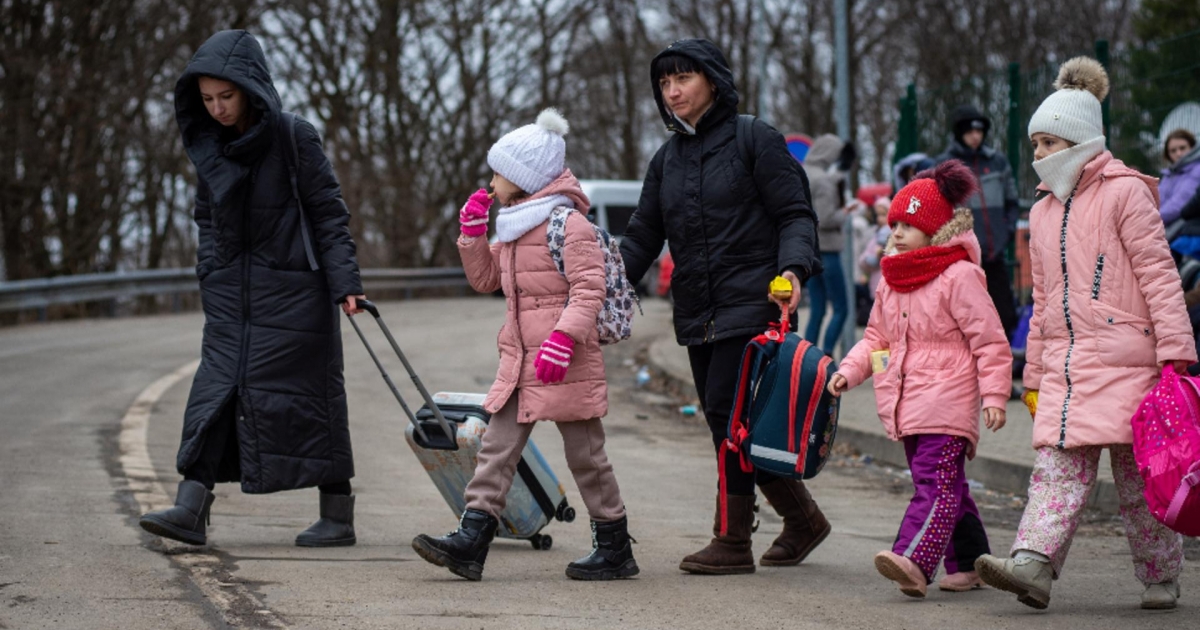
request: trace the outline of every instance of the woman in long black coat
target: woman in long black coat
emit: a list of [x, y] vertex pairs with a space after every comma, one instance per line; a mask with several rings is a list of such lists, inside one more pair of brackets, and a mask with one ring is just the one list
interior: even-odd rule
[[[675, 264], [671, 282], [677, 342], [687, 346], [693, 377], [716, 448], [725, 439], [742, 352], [746, 344], [780, 316], [780, 306], [794, 313], [800, 297], [800, 284], [820, 272], [816, 224], [804, 171], [789, 152], [780, 133], [759, 119], [743, 129], [739, 147], [738, 93], [726, 58], [713, 43], [699, 38], [675, 42], [653, 59], [651, 75], [655, 99], [670, 136], [650, 162], [638, 206], [620, 245], [629, 280], [636, 285], [659, 255], [666, 241]], [[680, 568], [687, 572], [714, 574], [750, 573], [756, 570], [751, 542], [756, 484], [783, 519], [783, 532], [761, 558], [761, 565], [798, 565], [828, 534], [831, 528], [802, 482], [768, 475], [741, 472], [735, 452], [724, 463], [727, 500], [724, 511], [718, 500], [712, 543], [699, 552], [683, 559]], [[792, 301], [775, 305], [768, 302], [768, 284], [778, 274], [792, 281]]]
[[244, 493], [260, 493], [319, 486], [321, 519], [295, 539], [300, 546], [354, 545], [352, 478], [354, 474], [344, 386], [339, 307], [350, 315], [358, 311], [355, 300], [364, 297], [349, 226], [349, 213], [317, 132], [308, 121], [284, 113], [260, 45], [246, 31], [221, 31], [200, 46], [174, 89], [176, 117], [187, 154], [198, 172], [194, 219], [199, 227], [198, 274], [205, 317], [202, 358], [187, 405], [177, 467], [183, 478], [173, 508], [144, 515], [139, 524], [149, 532], [190, 544], [204, 544], [214, 483], [240, 481]]

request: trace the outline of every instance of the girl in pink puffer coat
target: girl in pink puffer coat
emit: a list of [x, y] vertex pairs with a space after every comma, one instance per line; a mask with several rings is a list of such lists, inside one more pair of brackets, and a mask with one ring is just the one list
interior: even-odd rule
[[[490, 293], [502, 288], [507, 304], [506, 318], [498, 337], [499, 370], [483, 405], [492, 415], [483, 438], [474, 476], [466, 487], [466, 506], [459, 529], [444, 537], [417, 536], [412, 547], [424, 559], [470, 580], [481, 580], [483, 566], [523, 450], [536, 421], [554, 421], [563, 438], [567, 462], [593, 522], [593, 553], [568, 565], [566, 576], [582, 580], [606, 580], [631, 577], [640, 572], [632, 553], [623, 501], [604, 447], [604, 433], [600, 418], [607, 413], [607, 385], [596, 320], [606, 298], [605, 263], [595, 230], [586, 218], [589, 202], [575, 177], [564, 167], [567, 121], [552, 108], [541, 112], [535, 124], [518, 128], [501, 138], [488, 152], [488, 163], [494, 172], [492, 196], [483, 189], [473, 194], [460, 213], [461, 233], [458, 246], [469, 283], [479, 292]], [[554, 210], [566, 208], [561, 272], [555, 264], [548, 245], [548, 223], [565, 215]], [[490, 245], [485, 237], [493, 197], [502, 204], [496, 219], [497, 244]]]
[[1128, 167], [1105, 150], [1101, 103], [1108, 91], [1108, 77], [1099, 62], [1080, 57], [1063, 64], [1056, 85], [1058, 90], [1044, 101], [1028, 124], [1043, 198], [1030, 211], [1030, 247], [1034, 287], [1034, 308], [1028, 341], [1024, 379], [1034, 420], [1033, 445], [1037, 452], [1028, 492], [1030, 496], [1009, 558], [981, 557], [976, 566], [985, 583], [1017, 594], [1020, 602], [1035, 608], [1047, 608], [1053, 579], [1060, 577], [1068, 550], [1096, 481], [1100, 452], [1108, 447], [1123, 520], [1137, 578], [1145, 585], [1142, 608], [1175, 608], [1183, 557], [1181, 537], [1152, 518], [1143, 495], [1144, 485], [1133, 456], [1131, 419], [1141, 402], [1157, 382], [1165, 363], [1181, 371], [1197, 357], [1181, 286], [1159, 216], [1156, 181]]
[[864, 338], [849, 352], [829, 385], [834, 395], [873, 379], [879, 416], [890, 438], [904, 442], [915, 490], [892, 550], [879, 553], [874, 560], [879, 573], [897, 582], [905, 595], [922, 598], [943, 559], [949, 574], [938, 584], [942, 590], [965, 591], [980, 586], [973, 568], [976, 558], [989, 551], [987, 538], [964, 472], [965, 460], [974, 456], [982, 406], [987, 426], [996, 431], [1005, 424], [1005, 406], [1011, 391], [1011, 353], [999, 316], [988, 294], [970, 209], [954, 209], [976, 189], [974, 174], [960, 162], [952, 160], [918, 175], [893, 198], [887, 218], [894, 231], [881, 264], [883, 276]]

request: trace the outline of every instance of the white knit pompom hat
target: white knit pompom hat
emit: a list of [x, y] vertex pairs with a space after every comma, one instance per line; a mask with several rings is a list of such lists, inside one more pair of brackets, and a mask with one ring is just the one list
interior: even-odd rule
[[569, 123], [556, 109], [548, 108], [540, 113], [535, 124], [523, 126], [506, 134], [491, 147], [488, 153], [487, 162], [492, 169], [527, 193], [536, 193], [547, 186], [561, 175], [565, 169], [565, 136], [569, 130]]
[[1101, 103], [1109, 92], [1109, 81], [1107, 73], [1099, 62], [1087, 57], [1076, 57], [1063, 64], [1054, 85], [1057, 91], [1046, 98], [1031, 118], [1028, 129], [1030, 137], [1036, 133], [1047, 133], [1077, 144], [1089, 141], [1104, 135]]

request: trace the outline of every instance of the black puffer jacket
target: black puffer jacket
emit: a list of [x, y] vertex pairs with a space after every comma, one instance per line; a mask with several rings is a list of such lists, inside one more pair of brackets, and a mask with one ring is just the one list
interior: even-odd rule
[[[199, 175], [194, 216], [200, 232], [197, 269], [205, 315], [202, 360], [188, 399], [177, 466], [181, 473], [195, 462], [207, 430], [227, 403], [236, 403], [237, 432], [221, 465], [220, 481], [241, 481], [244, 492], [262, 493], [349, 480], [354, 475], [344, 384], [338, 301], [362, 293], [354, 245], [348, 229], [349, 214], [315, 128], [301, 119], [296, 128], [300, 193], [311, 230], [319, 271], [312, 271], [303, 246], [299, 210], [292, 191], [284, 152], [293, 150], [281, 117], [281, 105], [258, 41], [243, 31], [223, 31], [211, 37], [197, 52], [176, 84], [175, 108], [184, 146]], [[232, 81], [248, 95], [257, 119], [240, 137], [211, 118], [201, 100], [196, 79], [202, 75]]]
[[667, 128], [675, 134], [660, 148], [649, 165], [639, 203], [620, 245], [629, 280], [637, 284], [661, 252], [665, 240], [676, 265], [671, 279], [676, 336], [681, 345], [695, 345], [764, 330], [769, 322], [779, 320], [779, 308], [767, 300], [769, 281], [785, 270], [793, 270], [802, 282], [820, 271], [815, 215], [812, 209], [805, 174], [788, 150], [781, 134], [760, 119], [752, 125], [753, 171], [741, 159], [736, 139], [738, 94], [727, 61], [715, 45], [704, 39], [679, 40], [657, 55], [681, 54], [696, 61], [717, 90], [716, 101], [698, 123], [695, 134], [690, 134], [665, 106], [659, 86], [652, 81], [655, 97]]

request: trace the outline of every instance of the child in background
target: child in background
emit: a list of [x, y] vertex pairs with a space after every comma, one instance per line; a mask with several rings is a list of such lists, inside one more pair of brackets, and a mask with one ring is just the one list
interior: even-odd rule
[[981, 585], [973, 570], [974, 560], [988, 550], [986, 535], [964, 472], [965, 461], [975, 455], [981, 406], [987, 428], [997, 431], [1005, 424], [1005, 408], [1011, 389], [1011, 353], [1001, 322], [987, 291], [979, 243], [974, 233], [971, 210], [958, 207], [977, 186], [970, 169], [953, 159], [918, 175], [893, 198], [887, 217], [893, 231], [887, 254], [882, 260], [882, 277], [865, 336], [849, 353], [828, 386], [835, 397], [871, 378], [874, 382], [878, 412], [889, 437], [904, 443], [915, 491], [892, 549], [875, 555], [876, 569], [911, 597], [923, 597], [944, 558], [949, 575], [939, 585], [943, 590], [966, 591]]
[[1041, 610], [1049, 605], [1052, 581], [1060, 577], [1071, 542], [1096, 480], [1101, 451], [1108, 447], [1122, 516], [1137, 578], [1145, 585], [1141, 607], [1164, 610], [1176, 607], [1183, 560], [1182, 538], [1152, 517], [1143, 495], [1144, 485], [1133, 455], [1131, 417], [1158, 380], [1164, 363], [1182, 372], [1197, 356], [1178, 275], [1165, 238], [1155, 180], [1124, 165], [1105, 149], [1101, 103], [1108, 91], [1108, 78], [1100, 63], [1080, 56], [1063, 64], [1053, 92], [1033, 115], [1029, 125], [1041, 198], [1031, 211], [1030, 247], [1035, 302], [1027, 345], [1024, 379], [1028, 403], [1036, 401], [1033, 441], [1037, 454], [1028, 490], [1029, 498], [1009, 559], [983, 555], [975, 564], [984, 583], [1017, 594], [1019, 602]]

